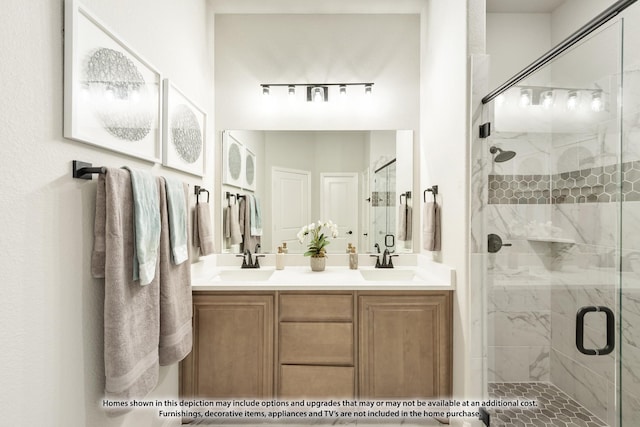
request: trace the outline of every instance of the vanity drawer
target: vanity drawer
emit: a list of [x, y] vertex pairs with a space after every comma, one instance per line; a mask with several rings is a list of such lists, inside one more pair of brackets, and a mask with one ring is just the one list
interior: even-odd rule
[[280, 323], [279, 338], [279, 358], [281, 364], [309, 364], [332, 365], [353, 365], [354, 358], [353, 329], [352, 323], [302, 323], [291, 322], [287, 323]]
[[281, 294], [279, 300], [279, 321], [302, 322], [308, 321], [312, 322], [329, 321], [352, 321], [354, 315], [353, 294]]
[[348, 398], [353, 399], [355, 396], [355, 372], [353, 367], [317, 366], [283, 365], [280, 367], [279, 398], [299, 398], [303, 397], [310, 398]]

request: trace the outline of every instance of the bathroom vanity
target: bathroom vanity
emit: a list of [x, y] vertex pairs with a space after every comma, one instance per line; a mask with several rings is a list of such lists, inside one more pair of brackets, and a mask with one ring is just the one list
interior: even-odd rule
[[[369, 268], [350, 270], [345, 267], [330, 267], [325, 272], [313, 273], [306, 267], [294, 267], [271, 273], [262, 273], [267, 279], [247, 273], [247, 280], [238, 280], [243, 273], [225, 275], [225, 271], [241, 271], [236, 268], [217, 270], [216, 275], [193, 285], [194, 335], [193, 351], [181, 364], [181, 397], [225, 398], [234, 397], [274, 398], [430, 398], [451, 395], [453, 271], [443, 271], [444, 275], [425, 273], [425, 268], [401, 267], [392, 272]], [[231, 279], [220, 281], [220, 275]]]

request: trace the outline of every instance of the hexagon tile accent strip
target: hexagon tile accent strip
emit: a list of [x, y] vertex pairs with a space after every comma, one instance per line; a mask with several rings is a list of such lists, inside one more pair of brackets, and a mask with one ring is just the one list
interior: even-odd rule
[[623, 201], [640, 201], [640, 160], [607, 166], [590, 168], [550, 175], [488, 175], [488, 196], [489, 204], [553, 204], [576, 203], [603, 203]]
[[509, 399], [536, 400], [539, 406], [534, 409], [521, 408], [498, 409], [490, 409], [492, 427], [609, 427], [580, 404], [566, 394], [553, 384], [540, 382], [530, 383], [490, 383], [488, 386], [491, 399]]

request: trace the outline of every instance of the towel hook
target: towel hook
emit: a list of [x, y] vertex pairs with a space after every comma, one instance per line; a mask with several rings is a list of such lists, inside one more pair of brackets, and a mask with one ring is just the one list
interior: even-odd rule
[[400, 200], [400, 204], [402, 204], [402, 198], [404, 195], [405, 199], [405, 203], [407, 203], [407, 200], [411, 198], [411, 191], [407, 191], [407, 192], [401, 194], [399, 198]]
[[225, 194], [225, 198], [226, 197], [228, 202], [228, 206], [231, 206], [231, 198], [235, 199], [234, 200], [234, 203], [237, 203], [237, 195], [235, 194], [233, 194], [227, 191]]
[[438, 185], [433, 185], [432, 187], [425, 190], [424, 189], [423, 196], [423, 200], [426, 204], [426, 192], [430, 192], [433, 194], [434, 202], [436, 201], [436, 196], [438, 193]]
[[195, 187], [194, 185], [194, 191], [197, 197], [196, 205], [197, 204], [199, 204], [199, 196], [202, 192], [206, 192], [207, 194], [207, 203], [209, 203], [210, 194], [209, 191], [200, 186], [196, 185]]

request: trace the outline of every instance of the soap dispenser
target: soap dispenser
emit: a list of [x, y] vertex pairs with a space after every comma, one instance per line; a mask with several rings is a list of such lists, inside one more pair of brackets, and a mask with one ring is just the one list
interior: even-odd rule
[[284, 254], [283, 249], [282, 247], [278, 247], [278, 251], [275, 256], [276, 260], [275, 265], [276, 263], [276, 270], [283, 270], [284, 268]]
[[356, 247], [352, 245], [351, 250], [349, 254], [349, 268], [352, 269], [357, 269], [358, 267], [358, 255], [356, 251]]
[[348, 243], [348, 245], [346, 249], [346, 253], [349, 254], [352, 252], [352, 247], [353, 249], [352, 243]]
[[286, 254], [288, 253], [287, 242], [283, 242], [281, 248], [278, 248], [282, 250], [282, 253]]

